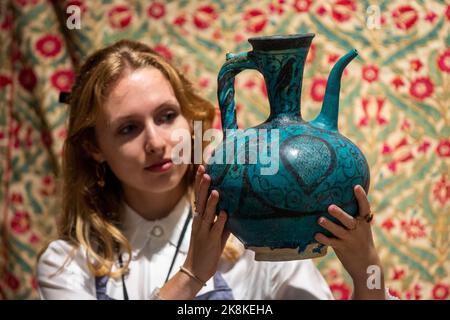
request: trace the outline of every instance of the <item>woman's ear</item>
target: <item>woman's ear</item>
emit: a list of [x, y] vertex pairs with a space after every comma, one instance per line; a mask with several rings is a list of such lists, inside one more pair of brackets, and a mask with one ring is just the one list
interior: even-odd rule
[[101, 163], [106, 160], [101, 150], [96, 146], [92, 144], [92, 142], [85, 140], [82, 144], [83, 149], [96, 161], [99, 163]]

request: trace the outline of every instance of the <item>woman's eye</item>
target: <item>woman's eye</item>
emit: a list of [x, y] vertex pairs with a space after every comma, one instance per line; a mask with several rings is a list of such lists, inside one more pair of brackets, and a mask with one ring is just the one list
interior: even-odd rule
[[169, 112], [165, 114], [160, 118], [160, 122], [165, 123], [170, 123], [176, 118], [177, 114], [174, 112]]
[[119, 130], [119, 134], [121, 135], [125, 135], [131, 133], [135, 128], [135, 126], [133, 125], [128, 125], [124, 127]]

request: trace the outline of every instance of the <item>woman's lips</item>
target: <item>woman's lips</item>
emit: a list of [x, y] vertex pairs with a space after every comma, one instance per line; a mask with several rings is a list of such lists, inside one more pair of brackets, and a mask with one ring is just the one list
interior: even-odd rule
[[172, 161], [171, 160], [167, 160], [162, 162], [145, 168], [145, 170], [153, 172], [165, 172], [171, 169], [173, 166], [174, 165]]

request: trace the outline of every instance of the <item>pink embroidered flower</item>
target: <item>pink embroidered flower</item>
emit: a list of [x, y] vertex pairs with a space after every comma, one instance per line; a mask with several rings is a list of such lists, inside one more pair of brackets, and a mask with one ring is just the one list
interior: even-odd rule
[[126, 5], [115, 5], [108, 13], [108, 20], [111, 27], [115, 29], [121, 29], [125, 28], [131, 23], [132, 19], [133, 16], [130, 8]]
[[403, 30], [407, 30], [411, 28], [417, 22], [418, 18], [418, 14], [416, 10], [412, 6], [408, 5], [402, 5], [397, 8], [396, 8], [392, 14], [395, 24], [399, 29]]
[[48, 58], [49, 57], [53, 57], [59, 54], [61, 50], [62, 46], [62, 42], [60, 38], [58, 36], [49, 34], [41, 37], [40, 37], [36, 43], [36, 50], [43, 56]]
[[434, 90], [434, 86], [430, 78], [428, 77], [419, 77], [412, 81], [410, 85], [409, 92], [412, 96], [419, 100], [423, 100], [428, 97], [431, 96]]
[[155, 1], [148, 7], [147, 12], [148, 16], [155, 19], [159, 19], [163, 17], [165, 15], [166, 11], [164, 3], [158, 2], [160, 1]]

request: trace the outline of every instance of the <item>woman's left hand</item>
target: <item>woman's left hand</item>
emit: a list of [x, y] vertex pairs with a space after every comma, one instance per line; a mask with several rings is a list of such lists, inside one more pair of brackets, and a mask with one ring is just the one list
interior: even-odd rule
[[[384, 297], [384, 280], [380, 260], [374, 244], [371, 227], [371, 223], [372, 216], [368, 199], [363, 188], [359, 185], [354, 188], [354, 192], [359, 205], [359, 216], [354, 218], [336, 205], [329, 205], [328, 213], [342, 223], [343, 227], [324, 217], [320, 217], [318, 221], [319, 225], [333, 234], [337, 238], [330, 238], [320, 233], [316, 234], [315, 239], [322, 244], [332, 246], [338, 258], [352, 278], [354, 284], [355, 290], [354, 294], [356, 299], [359, 290], [360, 296], [379, 298]], [[368, 278], [371, 274], [368, 268], [370, 266], [379, 266], [381, 290], [371, 291], [367, 291], [368, 287]], [[371, 293], [375, 295], [367, 295], [364, 293]]]

